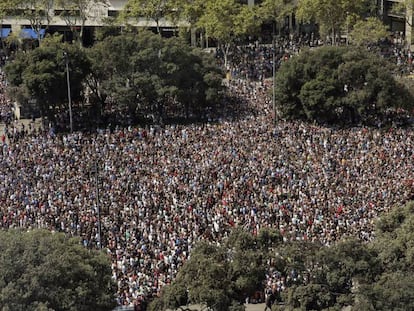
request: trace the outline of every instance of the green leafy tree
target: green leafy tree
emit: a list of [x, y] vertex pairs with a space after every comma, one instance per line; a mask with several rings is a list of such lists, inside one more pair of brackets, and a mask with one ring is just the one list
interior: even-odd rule
[[289, 16], [295, 12], [297, 7], [297, 2], [293, 0], [264, 0], [260, 5], [259, 12], [260, 10], [260, 15], [263, 21], [273, 22], [275, 26], [278, 25], [279, 35], [281, 28], [281, 24], [284, 20], [286, 16]]
[[213, 55], [205, 53], [202, 49], [193, 49], [192, 53], [201, 60], [201, 64], [195, 64], [196, 71], [201, 73], [203, 79], [202, 83], [198, 83], [197, 87], [199, 88], [198, 93], [199, 94], [198, 99], [200, 104], [204, 107], [215, 107], [219, 103], [222, 98], [224, 89], [222, 82], [224, 75], [222, 68], [218, 67], [215, 60]]
[[414, 203], [411, 202], [402, 207], [395, 207], [389, 214], [385, 214], [381, 216], [377, 223], [376, 230], [376, 238], [370, 247], [378, 253], [378, 259], [382, 264], [383, 273], [379, 273], [377, 279], [370, 284], [363, 284], [358, 291], [359, 302], [355, 305], [355, 311], [361, 302], [372, 310], [410, 310], [414, 308], [413, 285], [413, 274], [412, 276], [414, 247], [412, 242], [414, 225]]
[[377, 118], [382, 116], [390, 109], [402, 108], [410, 111], [412, 104], [411, 96], [401, 83], [396, 80], [393, 71], [393, 67], [385, 60], [380, 58], [375, 54], [362, 49], [343, 47], [323, 47], [306, 51], [282, 64], [276, 75], [275, 92], [277, 100], [277, 108], [281, 118], [292, 119], [302, 119], [324, 123], [334, 123], [344, 121], [351, 123], [363, 122], [372, 124]]
[[305, 115], [307, 119], [312, 120], [320, 119], [320, 121], [333, 120], [336, 118], [335, 113], [339, 103], [336, 99], [339, 87], [338, 80], [333, 77], [321, 74], [314, 79], [307, 81], [302, 87], [300, 91], [299, 97], [303, 106]]
[[188, 118], [190, 111], [200, 111], [207, 105], [212, 105], [220, 94], [222, 89], [222, 73], [215, 64], [214, 60], [207, 54], [192, 49], [184, 42], [178, 38], [165, 39], [148, 32], [141, 32], [137, 35], [129, 34], [107, 38], [103, 41], [98, 43], [90, 50], [92, 62], [92, 75], [88, 81], [95, 98], [99, 100], [100, 104], [104, 105], [108, 96], [116, 103], [119, 109], [123, 110], [127, 109], [131, 116], [154, 114], [157, 119], [165, 117], [164, 105], [174, 105], [176, 111], [183, 110]]
[[[83, 41], [83, 36], [85, 25], [87, 20], [94, 18], [94, 10], [108, 6], [107, 0], [55, 0], [55, 6], [58, 8], [59, 16], [64, 20], [66, 24], [72, 31], [75, 35], [81, 45]], [[78, 32], [77, 26], [81, 27]]]
[[118, 21], [117, 18], [113, 17], [107, 17], [102, 19], [103, 24], [104, 25], [100, 27], [95, 29], [94, 37], [95, 39], [95, 43], [101, 41], [102, 41], [107, 37], [112, 36], [116, 36], [121, 34], [123, 30]]
[[163, 40], [160, 36], [154, 35], [148, 32], [143, 32], [137, 35], [127, 34], [113, 37], [109, 37], [98, 43], [91, 49], [92, 71], [92, 77], [89, 81], [94, 94], [101, 99], [101, 104], [104, 104], [104, 100], [109, 96], [116, 105], [119, 110], [126, 111], [133, 117], [140, 112], [145, 114], [150, 113], [158, 114], [159, 110], [162, 107], [161, 96], [165, 91], [162, 78], [161, 63]]
[[115, 306], [114, 296], [115, 290], [111, 275], [110, 260], [104, 253], [85, 249], [80, 243], [78, 239], [68, 238], [59, 233], [53, 233], [42, 230], [37, 230], [26, 232], [9, 230], [0, 234], [0, 304], [3, 310], [25, 311], [36, 310], [65, 310], [69, 311], [96, 310], [112, 310]]
[[164, 40], [164, 45], [160, 53], [160, 57], [162, 61], [162, 67], [161, 72], [163, 72], [164, 84], [168, 86], [161, 95], [166, 101], [171, 100], [182, 105], [187, 119], [189, 118], [190, 110], [200, 115], [202, 110], [207, 106], [214, 106], [218, 101], [222, 92], [223, 88], [221, 83], [223, 75], [222, 71], [215, 65], [215, 61], [212, 56], [201, 51], [191, 48], [182, 40], [175, 38]]
[[370, 122], [372, 118], [380, 117], [389, 110], [402, 108], [408, 111], [412, 110], [412, 102], [411, 95], [404, 85], [397, 80], [394, 73], [396, 69], [389, 63], [375, 54], [367, 52], [364, 50], [352, 49], [343, 55], [344, 62], [338, 68], [338, 77], [343, 84], [347, 86], [347, 92], [344, 93], [342, 116], [348, 115], [352, 119]]
[[[2, 31], [4, 22], [4, 18], [8, 16], [14, 9], [16, 6], [18, 2], [17, 1], [19, 0], [5, 0], [0, 2], [0, 32]], [[3, 38], [0, 38], [2, 45], [1, 47], [4, 49], [5, 45], [3, 44], [5, 43]]]
[[355, 23], [352, 30], [349, 34], [350, 39], [349, 42], [353, 44], [360, 45], [366, 45], [366, 46], [377, 43], [382, 39], [385, 39], [389, 33], [386, 26], [378, 18], [374, 17], [370, 17], [365, 20], [360, 20]]
[[354, 302], [354, 293], [357, 287], [363, 284], [371, 284], [379, 273], [381, 273], [381, 263], [377, 257], [377, 253], [361, 242], [354, 239], [342, 241], [335, 245], [328, 247], [319, 247], [314, 243], [309, 244], [301, 242], [295, 245], [288, 246], [287, 251], [279, 252], [283, 254], [292, 254], [292, 250], [300, 250], [300, 246], [306, 246], [303, 253], [296, 252], [296, 256], [289, 255], [291, 258], [286, 266], [286, 270], [285, 274], [289, 288], [284, 295], [284, 301], [289, 308], [298, 308], [302, 310], [340, 310], [346, 306], [352, 306]]
[[61, 92], [67, 89], [66, 70], [65, 66], [64, 51], [68, 54], [69, 62], [71, 93], [74, 102], [81, 101], [83, 93], [83, 83], [90, 70], [90, 64], [84, 52], [75, 46], [57, 42], [55, 38], [44, 39], [44, 44], [38, 48], [27, 52], [18, 52], [12, 62], [10, 62], [5, 66], [5, 70], [10, 86], [10, 94], [23, 105], [29, 100], [34, 100], [38, 103], [39, 109], [43, 116], [48, 116], [50, 120], [54, 120], [55, 110], [61, 107], [67, 107], [67, 92]]
[[261, 24], [260, 17], [260, 12], [257, 6], [250, 6], [242, 5], [240, 10], [235, 19], [235, 24], [236, 34], [241, 37], [241, 38], [259, 34], [261, 29], [260, 28]]
[[51, 13], [54, 9], [54, 1], [46, 0], [15, 0], [17, 1], [16, 5], [18, 16], [20, 18], [28, 20], [32, 29], [37, 35], [37, 39], [40, 45], [42, 37], [40, 31], [48, 28], [52, 19]]
[[[282, 118], [288, 118], [311, 119], [316, 116], [322, 122], [327, 120], [330, 115], [326, 116], [312, 109], [320, 109], [324, 100], [328, 98], [332, 101], [332, 95], [339, 93], [338, 87], [332, 89], [336, 84], [334, 70], [340, 65], [342, 61], [341, 57], [343, 50], [332, 48], [328, 48], [318, 49], [318, 51], [310, 50], [306, 51], [284, 63], [278, 71], [275, 78], [275, 92], [277, 100], [277, 106]], [[327, 90], [319, 95], [316, 94], [317, 90], [323, 87], [320, 82], [324, 80], [329, 81]], [[327, 104], [331, 105], [335, 103], [331, 101]], [[306, 98], [307, 93], [312, 97]], [[325, 112], [329, 110], [323, 107]]]
[[196, 303], [204, 305], [212, 310], [218, 311], [237, 310], [244, 310], [242, 303], [245, 297], [250, 295], [260, 288], [265, 276], [265, 264], [268, 257], [268, 250], [264, 249], [263, 242], [268, 246], [276, 245], [281, 240], [273, 233], [265, 233], [258, 238], [240, 229], [235, 229], [222, 245], [216, 245], [206, 242], [200, 242], [192, 252], [190, 258], [182, 268], [174, 282], [165, 288], [160, 299], [153, 302], [149, 310], [165, 310], [169, 307], [175, 308], [186, 303]]
[[333, 43], [337, 43], [336, 38], [346, 24], [347, 16], [352, 15], [363, 16], [367, 11], [370, 6], [369, 0], [299, 0], [296, 15], [299, 20], [306, 22], [313, 22], [318, 24], [320, 33], [323, 35], [329, 35]]
[[204, 13], [200, 18], [197, 23], [200, 28], [204, 29], [207, 35], [217, 41], [217, 45], [223, 53], [225, 66], [227, 66], [229, 53], [236, 40], [244, 36], [249, 34], [250, 30], [254, 30], [258, 20], [254, 18], [255, 11], [253, 9], [245, 8], [235, 0], [211, 0], [207, 2]]
[[157, 34], [161, 34], [160, 29], [160, 21], [166, 17], [171, 11], [170, 2], [163, 0], [128, 0], [123, 10], [122, 17], [126, 21], [131, 18], [138, 22], [141, 18], [145, 18], [149, 21], [154, 21], [156, 25]]
[[207, 1], [203, 0], [172, 0], [170, 1], [172, 9], [167, 16], [172, 20], [174, 24], [179, 26], [181, 25], [189, 31], [190, 31], [192, 38], [191, 40], [193, 45], [195, 45], [195, 34], [198, 29], [197, 23], [201, 17], [204, 13], [206, 6]]

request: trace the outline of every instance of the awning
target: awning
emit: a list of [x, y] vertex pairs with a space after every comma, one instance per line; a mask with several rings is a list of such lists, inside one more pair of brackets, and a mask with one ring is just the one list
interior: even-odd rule
[[1, 38], [5, 38], [8, 37], [9, 33], [10, 35], [11, 29], [12, 28], [1, 28], [0, 38], [1, 36]]
[[[38, 39], [38, 36], [36, 31], [30, 28], [26, 28], [28, 29], [21, 29], [21, 31], [20, 36], [25, 39]], [[45, 34], [45, 29], [40, 29], [39, 34], [40, 34], [40, 38], [43, 38]]]

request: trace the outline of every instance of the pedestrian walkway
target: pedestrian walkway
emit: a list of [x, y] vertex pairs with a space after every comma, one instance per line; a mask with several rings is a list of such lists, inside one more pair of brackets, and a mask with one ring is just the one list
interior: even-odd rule
[[[263, 303], [259, 303], [261, 304], [246, 304], [246, 311], [263, 311], [265, 308], [265, 304]], [[199, 306], [201, 305], [192, 305], [188, 306], [188, 309], [186, 309], [186, 307], [181, 308], [183, 309], [177, 309], [180, 311], [189, 311], [187, 310], [196, 311], [204, 311], [208, 310], [204, 307]], [[167, 311], [171, 311], [173, 310], [169, 310]]]
[[[33, 129], [40, 129], [42, 126], [42, 120], [41, 118], [37, 118], [34, 122], [30, 119], [21, 119], [14, 121], [10, 126], [9, 124], [9, 129], [12, 127], [17, 127], [15, 128], [21, 129], [21, 128], [23, 124], [25, 128], [28, 129], [30, 124], [33, 126]], [[5, 133], [4, 131], [6, 126], [5, 123], [1, 122], [0, 123], [0, 137]]]

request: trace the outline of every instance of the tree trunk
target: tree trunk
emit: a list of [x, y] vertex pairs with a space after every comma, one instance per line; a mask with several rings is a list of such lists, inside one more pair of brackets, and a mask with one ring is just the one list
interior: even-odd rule
[[196, 38], [196, 31], [193, 26], [190, 26], [190, 36], [191, 46], [195, 47], [197, 45]]
[[81, 28], [79, 34], [79, 42], [81, 49], [83, 46], [83, 37], [85, 24], [86, 20], [84, 19], [83, 19], [81, 24]]
[[224, 65], [225, 69], [227, 69], [228, 63], [228, 55], [230, 47], [230, 44], [226, 43], [228, 44], [219, 44], [219, 47], [223, 54], [224, 60]]
[[161, 34], [159, 24], [159, 19], [156, 19], [155, 22], [156, 22], [156, 26], [157, 34], [161, 36]]

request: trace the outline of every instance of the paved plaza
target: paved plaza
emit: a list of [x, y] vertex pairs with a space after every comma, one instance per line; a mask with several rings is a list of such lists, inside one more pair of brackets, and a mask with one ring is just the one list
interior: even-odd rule
[[[261, 304], [246, 304], [246, 311], [263, 311], [265, 308], [265, 304], [263, 303], [259, 303]], [[182, 309], [181, 310], [179, 309], [176, 311], [190, 311], [188, 310], [195, 311], [205, 311], [207, 310], [205, 307], [203, 308], [198, 305], [190, 305], [187, 310], [185, 307]]]

